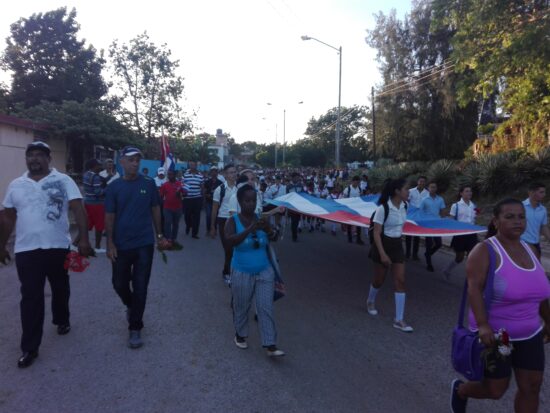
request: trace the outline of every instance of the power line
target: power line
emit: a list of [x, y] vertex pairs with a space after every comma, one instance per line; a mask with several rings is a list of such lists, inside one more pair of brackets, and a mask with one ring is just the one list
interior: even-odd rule
[[[321, 130], [314, 134], [308, 136], [309, 139], [314, 138], [320, 135], [331, 128], [336, 125], [337, 121], [335, 121], [330, 124], [322, 128]], [[356, 110], [358, 110], [358, 108], [352, 108], [341, 116], [341, 118], [343, 118], [348, 115], [352, 112]]]
[[395, 90], [400, 89], [409, 85], [423, 81], [424, 79], [434, 77], [440, 73], [445, 71], [453, 67], [454, 67], [455, 64], [450, 64], [452, 65], [445, 66], [436, 70], [431, 73], [412, 80], [408, 82], [398, 86], [392, 88], [388, 90], [384, 90], [378, 95], [382, 95], [390, 93]]
[[405, 91], [413, 87], [417, 87], [428, 83], [435, 77], [446, 71], [454, 66], [454, 63], [437, 71], [418, 79], [402, 85], [380, 93], [375, 96], [377, 97], [381, 97], [398, 93]]
[[400, 83], [407, 83], [415, 79], [410, 79], [421, 76], [425, 73], [430, 72], [434, 69], [436, 69], [442, 66], [446, 66], [450, 61], [450, 59], [445, 59], [441, 64], [422, 70], [416, 74], [413, 75], [402, 79], [398, 80], [395, 81], [385, 85], [382, 87], [385, 88], [392, 87]]

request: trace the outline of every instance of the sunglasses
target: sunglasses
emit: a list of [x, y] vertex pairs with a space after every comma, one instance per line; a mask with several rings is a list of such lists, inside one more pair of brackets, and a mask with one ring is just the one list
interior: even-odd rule
[[255, 249], [259, 249], [260, 247], [260, 242], [259, 240], [256, 232], [253, 232], [251, 235], [251, 237], [254, 243], [253, 244], [253, 248]]

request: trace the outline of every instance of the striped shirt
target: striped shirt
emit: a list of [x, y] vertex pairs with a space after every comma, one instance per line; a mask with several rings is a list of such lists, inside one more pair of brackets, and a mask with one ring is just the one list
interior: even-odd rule
[[105, 181], [100, 175], [95, 173], [91, 171], [87, 171], [83, 177], [84, 203], [89, 204], [102, 204], [105, 199], [105, 187], [104, 183]]
[[183, 182], [184, 186], [187, 191], [186, 199], [202, 197], [202, 187], [204, 180], [202, 173], [196, 173], [186, 172], [183, 176]]

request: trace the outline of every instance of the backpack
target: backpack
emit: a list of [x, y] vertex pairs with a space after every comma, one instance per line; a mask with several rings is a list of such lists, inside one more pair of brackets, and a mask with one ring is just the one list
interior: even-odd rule
[[351, 185], [347, 187], [347, 198], [350, 198], [351, 190]]
[[[376, 209], [371, 216], [370, 218], [370, 222], [368, 230], [368, 235], [371, 245], [374, 245], [374, 217], [376, 213]], [[382, 226], [382, 233], [384, 229], [384, 227], [383, 229], [385, 223], [388, 218], [389, 214], [389, 208], [388, 203], [384, 203], [383, 205], [384, 211], [384, 218]], [[405, 209], [407, 212], [408, 208], [408, 204], [409, 203], [405, 202]]]
[[225, 196], [226, 192], [226, 184], [222, 184], [221, 186], [220, 184], [220, 197], [218, 210], [218, 214], [219, 214], [223, 200]]

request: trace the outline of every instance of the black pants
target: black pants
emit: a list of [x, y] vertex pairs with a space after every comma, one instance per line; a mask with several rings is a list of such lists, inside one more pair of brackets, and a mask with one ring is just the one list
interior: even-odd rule
[[123, 303], [129, 310], [129, 330], [141, 330], [143, 327], [143, 316], [145, 308], [149, 281], [150, 277], [154, 250], [153, 244], [129, 250], [117, 251], [117, 258], [112, 265], [112, 280], [113, 286]]
[[442, 246], [442, 241], [441, 237], [426, 237], [425, 242], [425, 254], [427, 265], [431, 265], [432, 264], [431, 260], [431, 256]]
[[295, 212], [291, 211], [290, 210], [289, 214], [291, 221], [291, 226], [292, 240], [295, 241], [297, 240], [298, 232], [298, 228], [301, 216], [301, 215]]
[[411, 257], [411, 243], [412, 245], [412, 256], [417, 258], [419, 249], [420, 237], [405, 236], [406, 252], [406, 257], [409, 258]]
[[201, 196], [196, 198], [188, 198], [184, 199], [184, 212], [185, 216], [186, 232], [190, 230], [193, 236], [197, 236], [199, 231], [200, 220], [202, 207], [202, 200]]
[[231, 271], [230, 267], [233, 254], [233, 248], [226, 246], [225, 229], [225, 225], [228, 218], [224, 218], [218, 217], [217, 220], [217, 224], [221, 242], [224, 249], [224, 258], [223, 275], [229, 275]]
[[348, 241], [351, 242], [353, 241], [352, 232], [352, 228], [354, 227], [355, 229], [356, 234], [356, 238], [357, 242], [361, 241], [361, 227], [357, 226], [356, 227], [350, 225], [348, 225], [347, 228]]
[[46, 277], [50, 284], [52, 296], [51, 301], [53, 320], [53, 324], [57, 325], [68, 324], [70, 315], [69, 310], [70, 287], [68, 273], [64, 266], [65, 261], [68, 251], [67, 249], [39, 249], [15, 254], [17, 271], [21, 285], [21, 298], [20, 307], [22, 327], [21, 350], [25, 352], [36, 351], [40, 347], [43, 330], [45, 300], [43, 295]]

